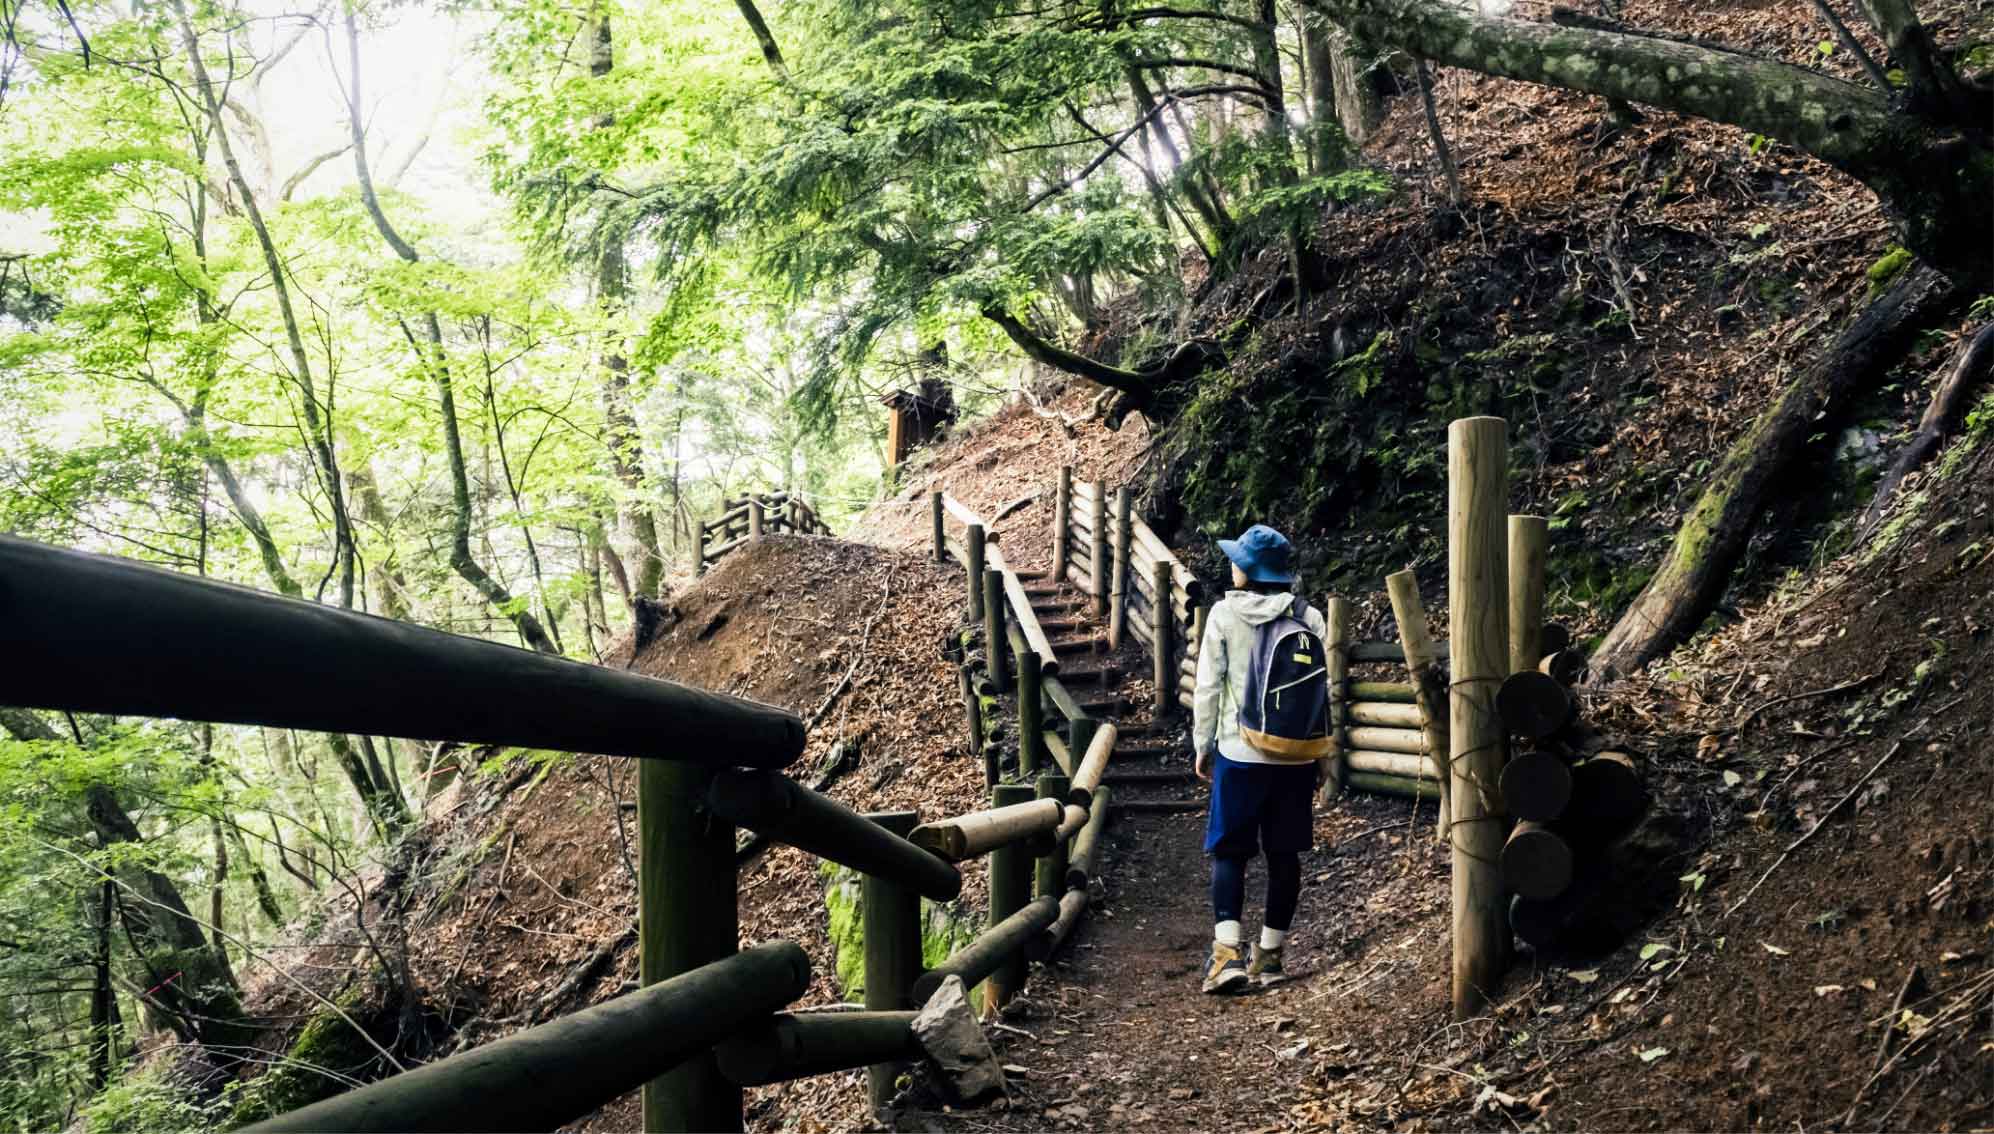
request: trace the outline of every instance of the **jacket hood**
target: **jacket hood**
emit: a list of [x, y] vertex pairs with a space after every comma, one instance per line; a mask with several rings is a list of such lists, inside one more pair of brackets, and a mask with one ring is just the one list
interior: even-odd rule
[[1230, 609], [1249, 625], [1258, 626], [1289, 612], [1293, 607], [1296, 596], [1291, 593], [1270, 594], [1236, 590], [1228, 592], [1226, 600]]

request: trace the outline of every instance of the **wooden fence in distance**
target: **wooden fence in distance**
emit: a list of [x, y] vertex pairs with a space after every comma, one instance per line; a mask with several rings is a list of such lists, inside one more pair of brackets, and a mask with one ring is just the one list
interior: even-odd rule
[[726, 554], [749, 540], [768, 534], [833, 535], [832, 531], [807, 503], [784, 490], [750, 495], [726, 501], [719, 517], [699, 526], [697, 570], [700, 574]]

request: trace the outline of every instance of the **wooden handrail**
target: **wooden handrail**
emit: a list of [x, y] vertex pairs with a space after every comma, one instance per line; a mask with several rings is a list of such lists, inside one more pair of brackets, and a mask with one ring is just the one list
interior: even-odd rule
[[[1053, 675], [1059, 673], [1060, 663], [1024, 589], [1023, 581], [1005, 559], [988, 527], [974, 511], [944, 492], [940, 494], [943, 511], [961, 522], [966, 527], [983, 527], [985, 532], [984, 568], [997, 571], [1001, 574], [1006, 606], [1013, 616], [1009, 621], [1022, 631], [1026, 649], [1038, 656], [1042, 674]], [[969, 569], [971, 556], [964, 544], [945, 532], [942, 536], [945, 552]]]
[[0, 700], [25, 707], [227, 723], [769, 768], [788, 766], [801, 753], [805, 738], [801, 719], [780, 709], [644, 676], [281, 596], [125, 560], [0, 536], [0, 616], [16, 645], [0, 655]]
[[463, 1130], [534, 1131], [555, 1129], [600, 1107], [794, 1001], [808, 989], [809, 958], [797, 944], [784, 941], [760, 946], [508, 1037], [286, 1113], [246, 1128], [254, 1132]]
[[934, 901], [951, 901], [961, 892], [962, 878], [954, 866], [822, 793], [811, 791], [778, 774], [759, 771], [732, 770], [716, 775], [705, 797], [711, 812], [735, 824], [863, 873], [892, 880]]

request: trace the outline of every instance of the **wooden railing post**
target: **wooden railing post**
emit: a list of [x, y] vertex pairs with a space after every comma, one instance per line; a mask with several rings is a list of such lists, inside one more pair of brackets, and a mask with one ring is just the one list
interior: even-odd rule
[[966, 527], [965, 551], [967, 559], [966, 576], [969, 581], [969, 617], [972, 622], [983, 618], [983, 590], [982, 581], [985, 570], [985, 554], [986, 532], [982, 524], [971, 524]]
[[1169, 560], [1158, 560], [1152, 567], [1151, 635], [1153, 640], [1154, 714], [1159, 717], [1167, 715], [1176, 703], [1176, 694], [1180, 684], [1172, 639], [1174, 623], [1172, 594], [1173, 566]]
[[749, 498], [748, 505], [749, 537], [750, 541], [761, 539], [765, 532], [766, 517], [762, 498], [758, 495], [754, 495]]
[[1052, 585], [1059, 586], [1065, 585], [1069, 558], [1068, 547], [1071, 531], [1072, 465], [1063, 465], [1059, 471], [1055, 498], [1052, 531], [1053, 540]]
[[1448, 700], [1445, 679], [1435, 661], [1435, 651], [1427, 630], [1426, 617], [1415, 573], [1404, 569], [1386, 577], [1388, 595], [1399, 632], [1400, 641], [1422, 721], [1422, 742], [1438, 783], [1437, 837], [1443, 841], [1449, 839], [1451, 779], [1449, 771], [1449, 739]]
[[1104, 481], [1098, 479], [1092, 482], [1093, 496], [1090, 507], [1091, 530], [1090, 557], [1091, 592], [1095, 617], [1105, 617], [1108, 612], [1109, 581], [1108, 546], [1108, 533], [1106, 525], [1106, 498]]
[[946, 562], [947, 557], [944, 518], [943, 493], [939, 491], [931, 492], [931, 514], [934, 555], [936, 562]]
[[1340, 798], [1346, 785], [1347, 761], [1347, 705], [1349, 701], [1348, 675], [1351, 611], [1350, 602], [1338, 596], [1327, 596], [1325, 605], [1326, 643], [1326, 662], [1331, 694], [1329, 727], [1333, 744], [1331, 755], [1326, 759], [1320, 798], [1325, 801]]
[[[702, 801], [715, 772], [686, 762], [651, 759], [638, 762], [639, 980], [646, 987], [735, 954], [738, 946], [738, 916], [734, 826], [709, 813]], [[739, 1131], [743, 1123], [741, 1089], [722, 1076], [711, 1051], [704, 1052], [644, 1085], [641, 1097], [646, 1134], [671, 1131]]]
[[1042, 764], [1043, 740], [1042, 678], [1041, 659], [1035, 651], [1023, 650], [1018, 653], [1019, 761], [1020, 774], [1025, 778], [1035, 774]]
[[694, 566], [696, 576], [703, 575], [706, 568], [706, 552], [708, 533], [707, 525], [702, 522], [697, 525], [697, 542]]
[[[1034, 896], [1038, 898], [1058, 898], [1066, 891], [1069, 842], [1055, 837], [1047, 851], [1036, 860]], [[1065, 803], [1071, 786], [1070, 778], [1056, 773], [1047, 773], [1037, 778], [1037, 798], [1052, 799]]]
[[997, 570], [987, 569], [982, 573], [983, 591], [982, 595], [987, 667], [993, 687], [999, 693], [1009, 691], [1006, 658], [1009, 651], [1005, 628], [1005, 600], [1001, 575]]
[[[867, 874], [861, 882], [862, 925], [864, 956], [865, 1006], [868, 1010], [901, 1011], [918, 1007], [912, 1003], [912, 988], [922, 969], [919, 894], [903, 885]], [[893, 1098], [895, 1082], [905, 1065], [896, 1061], [871, 1065], [868, 1070], [871, 1103], [875, 1109]], [[919, 824], [918, 811], [901, 811], [870, 815], [874, 822], [903, 838]]]
[[[988, 873], [989, 897], [988, 926], [996, 926], [1024, 907], [1029, 900], [1034, 875], [1028, 848], [1020, 841], [990, 851]], [[1026, 973], [1025, 959], [1020, 951], [1006, 960], [987, 981], [984, 1007], [987, 1015], [993, 1015], [1021, 989]], [[991, 790], [993, 805], [999, 807], [1028, 802], [1035, 798], [1035, 787], [1027, 784], [1000, 784]]]
[[1453, 421], [1449, 430], [1449, 630], [1451, 656], [1450, 734], [1452, 881], [1452, 1008], [1456, 1021], [1476, 1016], [1492, 1001], [1508, 958], [1509, 938], [1499, 858], [1507, 833], [1497, 783], [1502, 764], [1503, 728], [1494, 702], [1508, 663], [1507, 564], [1505, 530], [1507, 482], [1506, 423], [1500, 418], [1478, 417]]
[[[1120, 649], [1125, 633], [1127, 606], [1127, 595], [1132, 537], [1131, 498], [1129, 490], [1125, 487], [1116, 492], [1114, 506], [1114, 529], [1111, 576], [1109, 585], [1110, 601], [1109, 642], [1111, 649]], [[1167, 610], [1167, 591], [1165, 598]]]
[[1548, 522], [1544, 517], [1511, 513], [1508, 518], [1509, 673], [1536, 671], [1542, 659], [1542, 633]]

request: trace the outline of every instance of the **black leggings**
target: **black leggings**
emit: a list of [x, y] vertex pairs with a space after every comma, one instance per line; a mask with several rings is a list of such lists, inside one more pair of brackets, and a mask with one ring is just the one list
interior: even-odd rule
[[[1280, 931], [1287, 931], [1291, 925], [1298, 906], [1300, 888], [1300, 864], [1298, 852], [1267, 852], [1267, 884], [1265, 926]], [[1212, 876], [1212, 898], [1215, 921], [1241, 921], [1243, 912], [1246, 870], [1250, 857], [1214, 857]]]

